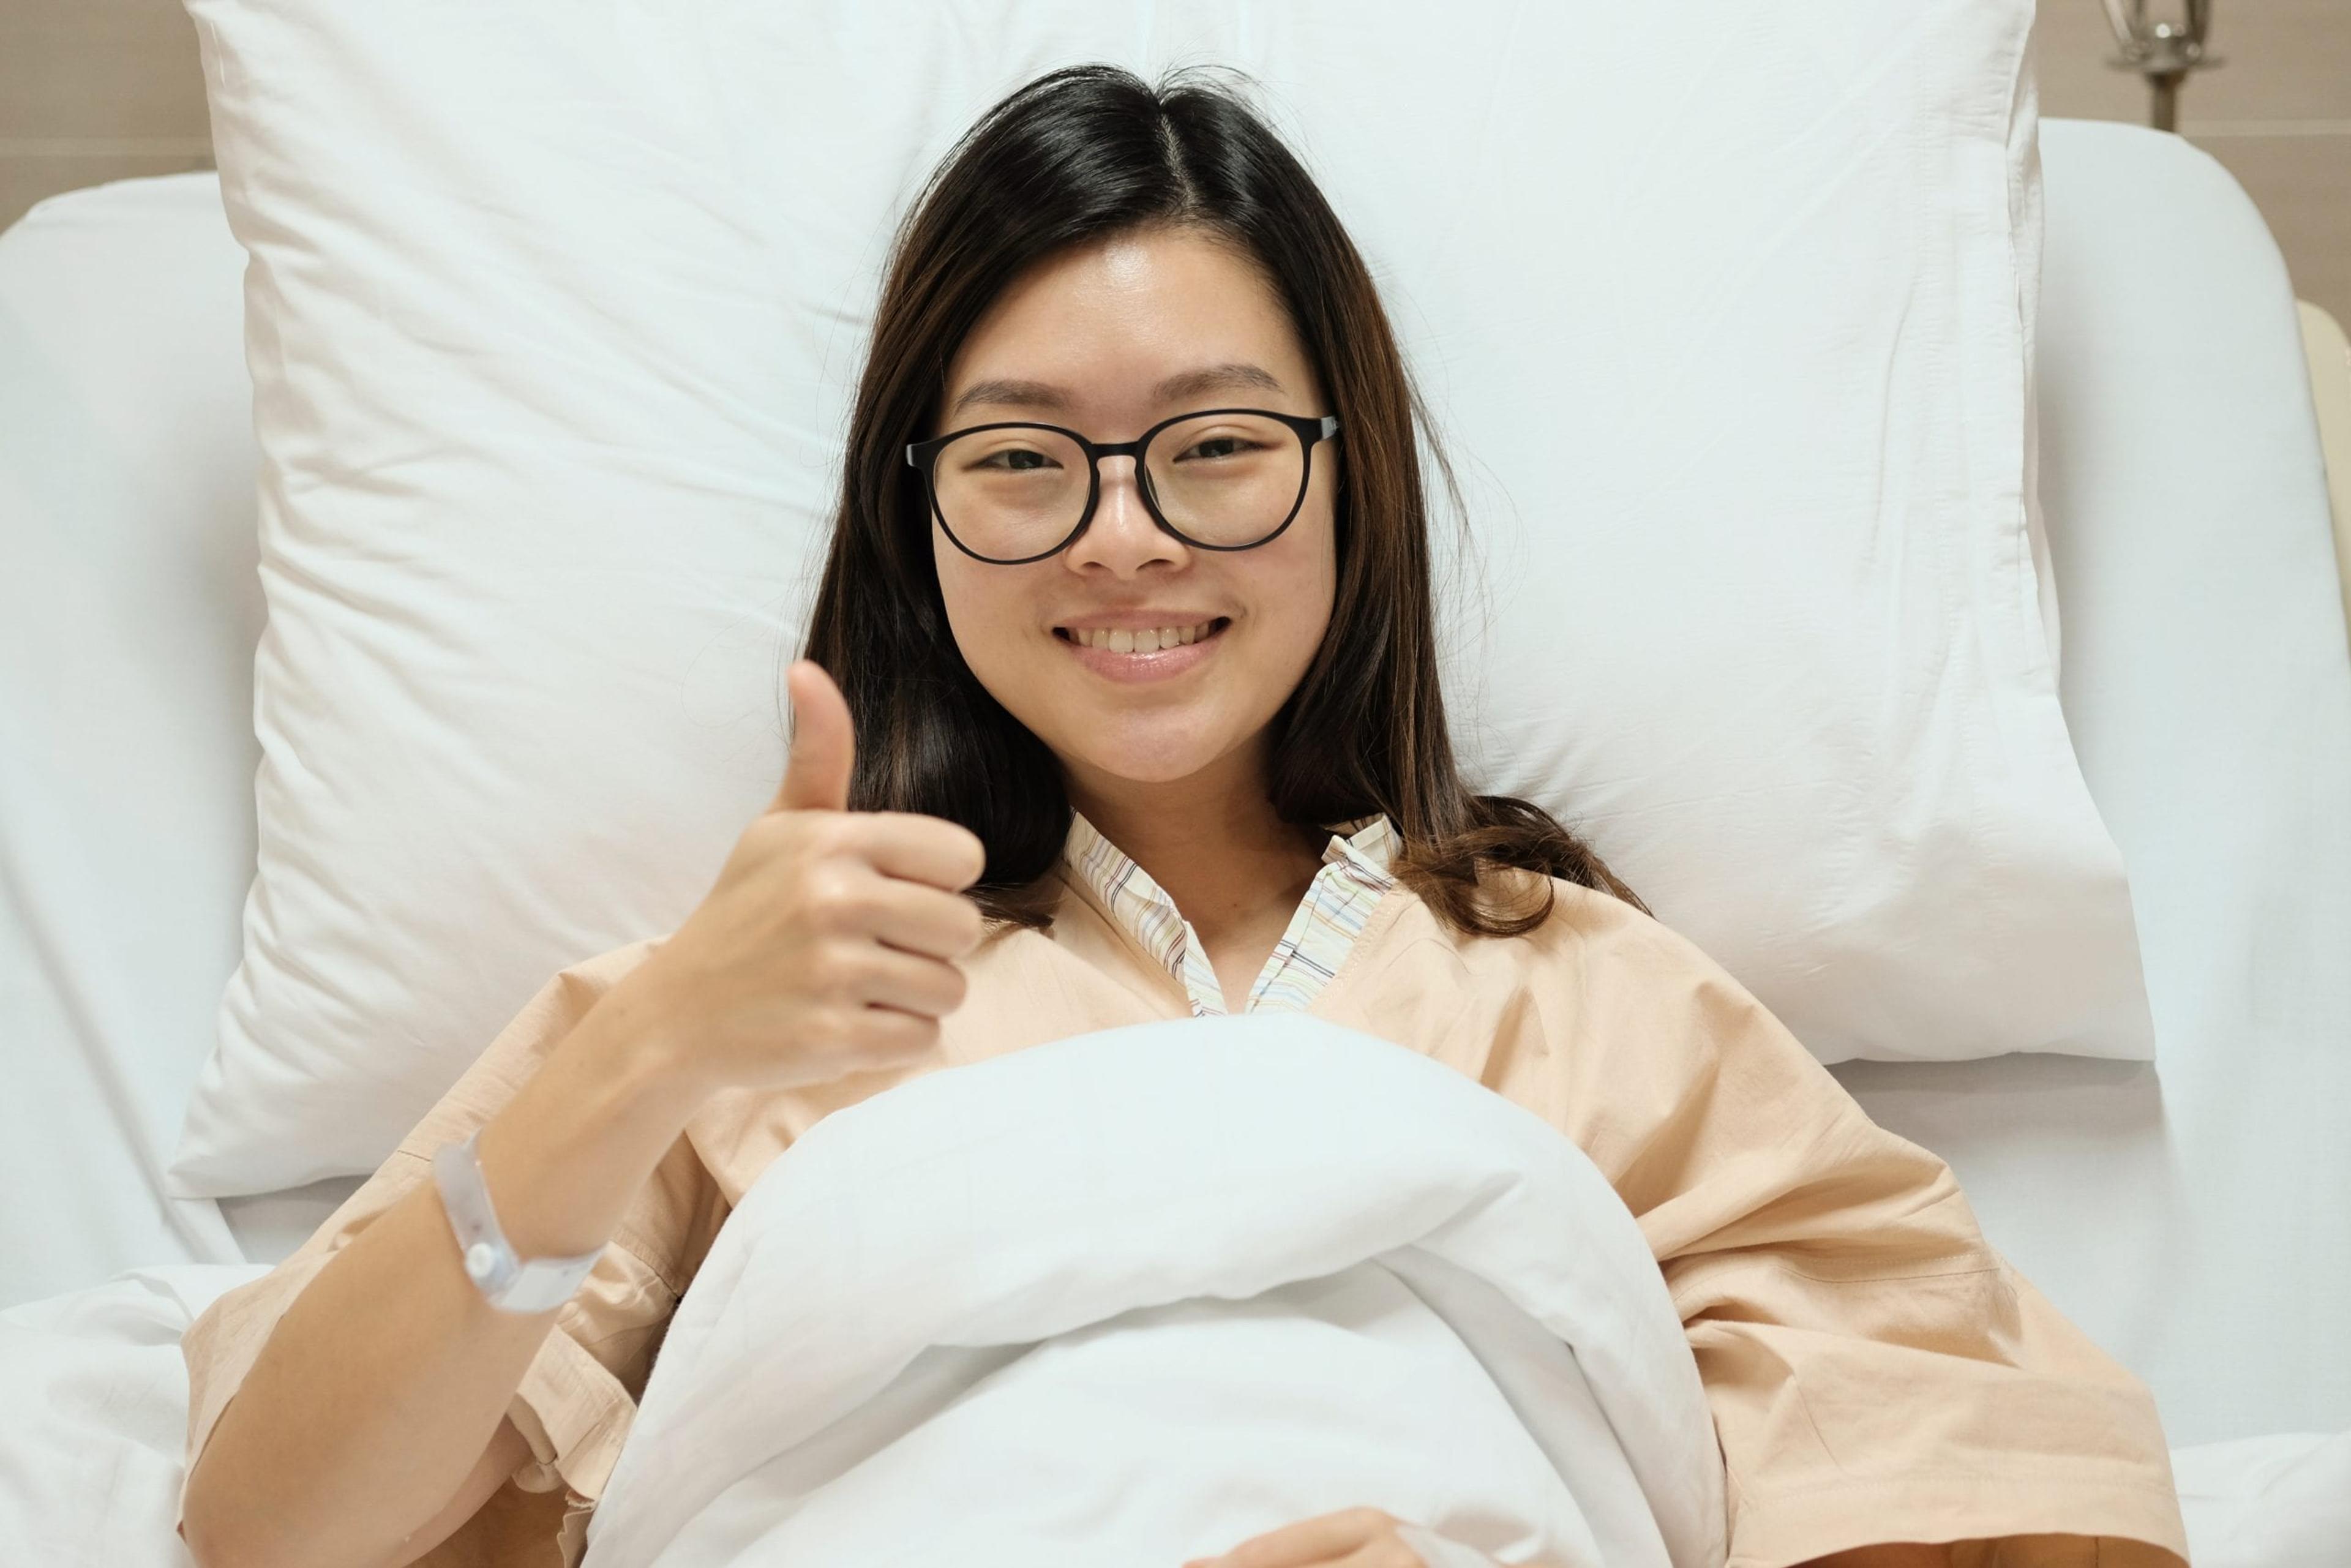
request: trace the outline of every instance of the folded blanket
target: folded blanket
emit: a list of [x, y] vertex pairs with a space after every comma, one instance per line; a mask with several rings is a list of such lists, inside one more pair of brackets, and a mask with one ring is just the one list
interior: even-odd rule
[[774, 1164], [732, 1215], [679, 1308], [590, 1531], [587, 1568], [749, 1568], [936, 1563], [963, 1568], [1170, 1568], [1301, 1518], [1367, 1503], [1508, 1563], [1719, 1565], [1725, 1553], [1722, 1464], [1683, 1328], [1635, 1221], [1579, 1147], [1543, 1120], [1416, 1051], [1299, 1014], [1256, 1014], [1111, 1030], [921, 1077], [825, 1117]]

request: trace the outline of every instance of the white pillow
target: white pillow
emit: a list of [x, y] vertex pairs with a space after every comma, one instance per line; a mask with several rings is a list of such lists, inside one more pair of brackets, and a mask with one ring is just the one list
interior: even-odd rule
[[1045, 68], [1085, 59], [1243, 66], [1367, 253], [1460, 460], [1494, 587], [1491, 642], [1453, 662], [1461, 736], [1484, 780], [1562, 810], [1667, 920], [1706, 946], [1824, 1056], [1955, 1057], [2045, 1048], [2141, 1057], [2152, 1049], [2122, 867], [2079, 779], [2059, 708], [2023, 496], [2027, 322], [2038, 265], [2027, 0], [1817, 0], [1793, 8], [1453, 6], [1352, 0], [1162, 6], [1078, 0], [643, 6], [569, 0], [326, 7], [300, 0], [196, 0], [226, 204], [246, 246], [270, 625], [256, 664], [261, 848], [241, 967], [173, 1169], [193, 1191], [239, 1193], [371, 1168], [551, 969], [682, 920], [781, 768], [777, 674], [796, 639], [888, 238], [922, 177], [986, 106]]

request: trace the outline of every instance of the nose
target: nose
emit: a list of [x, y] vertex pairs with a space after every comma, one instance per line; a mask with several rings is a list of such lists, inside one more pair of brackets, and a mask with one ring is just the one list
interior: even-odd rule
[[1190, 553], [1182, 542], [1156, 526], [1141, 496], [1135, 460], [1131, 456], [1110, 456], [1100, 461], [1101, 487], [1092, 518], [1083, 533], [1062, 555], [1070, 570], [1105, 570], [1119, 577], [1133, 576], [1156, 561], [1182, 566]]

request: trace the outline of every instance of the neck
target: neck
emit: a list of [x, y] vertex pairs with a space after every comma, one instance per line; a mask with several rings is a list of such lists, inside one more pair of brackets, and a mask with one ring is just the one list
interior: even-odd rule
[[1270, 908], [1292, 909], [1319, 868], [1323, 832], [1280, 821], [1264, 790], [1261, 759], [1247, 750], [1181, 781], [1140, 782], [1107, 776], [1081, 765], [1065, 766], [1065, 783], [1071, 803], [1101, 833], [1140, 865], [1203, 935], [1258, 917]]

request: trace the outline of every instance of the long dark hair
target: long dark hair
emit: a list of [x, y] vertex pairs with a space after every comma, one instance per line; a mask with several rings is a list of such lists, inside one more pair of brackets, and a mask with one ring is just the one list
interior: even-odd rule
[[[987, 866], [970, 894], [992, 919], [1043, 926], [1056, 900], [1044, 879], [1062, 850], [1071, 813], [1055, 756], [980, 685], [954, 643], [935, 570], [925, 499], [903, 447], [925, 436], [956, 350], [991, 302], [1023, 270], [1061, 248], [1151, 225], [1187, 225], [1224, 240], [1258, 263], [1282, 299], [1345, 432], [1337, 500], [1337, 588], [1327, 632], [1303, 678], [1273, 718], [1268, 795], [1283, 821], [1318, 827], [1384, 811], [1401, 840], [1394, 872], [1454, 929], [1497, 936], [1520, 935], [1549, 916], [1554, 875], [1646, 906], [1585, 845], [1541, 808], [1515, 798], [1471, 794], [1457, 769], [1439, 689], [1416, 420], [1449, 486], [1454, 483], [1364, 261], [1307, 171], [1244, 101], [1194, 71], [1172, 72], [1155, 89], [1124, 68], [1090, 64], [1047, 73], [993, 105], [935, 171], [897, 233], [853, 409], [840, 501], [804, 649], [842, 688], [857, 739], [851, 807], [924, 812], [964, 823], [984, 841]], [[1541, 875], [1495, 877], [1503, 866]]]

